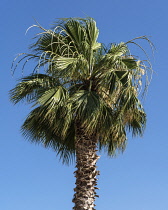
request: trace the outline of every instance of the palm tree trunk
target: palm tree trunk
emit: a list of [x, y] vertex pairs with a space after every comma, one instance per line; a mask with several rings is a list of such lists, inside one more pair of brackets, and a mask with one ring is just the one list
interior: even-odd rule
[[99, 175], [99, 171], [97, 171], [96, 163], [99, 158], [99, 157], [96, 153], [97, 141], [95, 135], [89, 136], [85, 133], [84, 129], [80, 127], [79, 126], [76, 130], [76, 144], [75, 142], [76, 150], [76, 166], [77, 170], [74, 172], [76, 179], [76, 188], [74, 188], [75, 193], [74, 196], [73, 201], [76, 205], [72, 208], [75, 210], [95, 210], [94, 205], [95, 197], [99, 197], [96, 193], [96, 189], [99, 189], [95, 186], [97, 185], [97, 181], [96, 176]]

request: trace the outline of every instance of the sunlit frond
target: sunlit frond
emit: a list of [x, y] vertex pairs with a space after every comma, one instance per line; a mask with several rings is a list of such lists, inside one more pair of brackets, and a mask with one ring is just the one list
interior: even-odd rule
[[44, 91], [48, 89], [59, 85], [59, 80], [44, 74], [35, 74], [25, 77], [24, 76], [16, 86], [15, 88], [10, 91], [10, 98], [12, 102], [16, 104], [17, 103], [24, 100], [29, 103], [31, 103], [37, 100], [37, 99]]

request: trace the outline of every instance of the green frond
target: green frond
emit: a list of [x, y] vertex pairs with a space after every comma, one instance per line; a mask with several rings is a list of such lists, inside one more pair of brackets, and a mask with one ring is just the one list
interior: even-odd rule
[[51, 118], [51, 115], [46, 118], [45, 113], [42, 107], [39, 107], [35, 109], [29, 114], [21, 128], [21, 131], [25, 138], [34, 143], [41, 144], [45, 147], [48, 148], [52, 148], [62, 160], [65, 163], [69, 164], [74, 158], [75, 151], [74, 144], [74, 139], [75, 137], [74, 132], [73, 123], [70, 125], [65, 137], [61, 136], [61, 128], [64, 129], [60, 125], [59, 129], [60, 129], [58, 132], [55, 128], [55, 125], [60, 122], [55, 122], [59, 116], [57, 116], [56, 117], [53, 112], [54, 117]]
[[112, 56], [114, 56], [114, 60], [117, 56], [118, 57], [125, 55], [129, 53], [129, 50], [127, 46], [124, 42], [122, 42], [118, 44], [111, 44], [111, 48], [110, 46], [108, 53], [106, 53]]
[[16, 85], [16, 87], [11, 90], [10, 93], [10, 97], [11, 101], [15, 104], [21, 101], [25, 101], [24, 100], [29, 103], [35, 102], [37, 98], [46, 90], [52, 87], [60, 85], [58, 79], [56, 79], [47, 75], [43, 74], [32, 74], [32, 75], [22, 78], [20, 82]]
[[92, 118], [98, 112], [100, 105], [100, 101], [99, 97], [95, 92], [91, 91], [84, 90], [80, 90], [75, 93], [75, 94], [71, 96], [70, 101], [72, 101], [73, 105], [74, 112], [77, 119], [81, 119], [79, 120], [83, 123], [84, 125], [86, 120], [88, 125], [89, 121], [88, 119]]
[[55, 105], [60, 104], [60, 105], [64, 105], [65, 101], [68, 97], [68, 93], [66, 89], [65, 88], [61, 86], [57, 86], [57, 87], [52, 88], [44, 92], [41, 96], [42, 97], [39, 97], [37, 101], [40, 105], [44, 106], [49, 105], [51, 109], [55, 107]]

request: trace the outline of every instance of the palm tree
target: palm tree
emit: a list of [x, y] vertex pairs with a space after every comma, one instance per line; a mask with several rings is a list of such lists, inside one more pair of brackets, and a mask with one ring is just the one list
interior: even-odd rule
[[[145, 89], [148, 84], [147, 74], [148, 64], [134, 56], [130, 54], [128, 47], [129, 42], [135, 44], [141, 48], [135, 41], [137, 39], [145, 39], [151, 44], [146, 36], [136, 38], [126, 43], [122, 42], [118, 44], [111, 44], [107, 47], [97, 41], [99, 31], [96, 26], [96, 22], [91, 18], [69, 18], [67, 19], [60, 19], [55, 23], [52, 30], [47, 30], [38, 24], [33, 26], [40, 28], [41, 33], [37, 34], [35, 43], [30, 46], [31, 53], [27, 54], [23, 53], [21, 58], [14, 68], [15, 69], [20, 62], [24, 60], [23, 69], [28, 61], [32, 59], [36, 60], [37, 64], [30, 75], [22, 78], [18, 84], [10, 92], [11, 101], [15, 104], [21, 101], [25, 101], [33, 104], [33, 109], [27, 117], [22, 126], [21, 131], [26, 138], [31, 141], [37, 143], [42, 143], [45, 147], [49, 147], [53, 148], [63, 161], [63, 163], [69, 163], [76, 158], [76, 166], [77, 170], [75, 171], [76, 185], [73, 201], [75, 203], [74, 210], [95, 210], [94, 205], [95, 197], [98, 197], [96, 190], [98, 170], [97, 171], [96, 163], [99, 157], [96, 151], [105, 149], [109, 156], [113, 156], [117, 150], [122, 152], [126, 146], [127, 136], [126, 138], [127, 131], [131, 131], [134, 136], [143, 134], [146, 121], [146, 115], [139, 99], [139, 94], [140, 90]], [[146, 75], [145, 83], [141, 84], [144, 73]]]

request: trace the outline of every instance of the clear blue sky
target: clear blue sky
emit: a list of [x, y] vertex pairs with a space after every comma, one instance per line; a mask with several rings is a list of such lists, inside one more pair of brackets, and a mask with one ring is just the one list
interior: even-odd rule
[[[18, 53], [27, 51], [27, 47], [30, 43], [33, 35], [36, 31], [32, 29], [26, 36], [25, 33], [26, 29], [34, 23], [33, 17], [39, 21], [44, 27], [49, 28], [51, 23], [57, 18], [66, 17], [81, 17], [90, 16], [96, 19], [100, 32], [99, 41], [105, 43], [127, 41], [135, 37], [143, 35], [150, 36], [157, 49], [153, 58], [146, 43], [142, 44], [149, 52], [155, 73], [149, 89], [147, 98], [144, 104], [148, 117], [148, 121], [146, 131], [144, 137], [135, 139], [129, 138], [127, 149], [124, 153], [113, 159], [107, 158], [105, 154], [101, 154], [101, 158], [98, 163], [98, 167], [101, 172], [99, 179], [99, 192], [100, 198], [96, 200], [97, 210], [168, 210], [168, 204], [168, 110], [168, 96], [167, 92], [168, 76], [168, 12], [167, 14], [168, 2], [165, 0], [143, 0], [139, 1], [131, 0], [124, 1], [118, 0], [88, 0], [84, 1], [74, 0], [55, 1], [51, 0], [44, 1], [36, 0], [23, 1], [19, 0], [7, 0], [0, 3], [1, 12], [0, 14], [1, 30], [0, 47], [1, 45], [0, 68], [0, 89], [1, 93], [0, 112], [0, 192], [0, 209], [5, 210], [71, 210], [73, 205], [71, 202], [73, 195], [74, 182], [75, 182], [73, 175], [74, 165], [69, 166], [63, 166], [56, 157], [54, 152], [32, 144], [24, 140], [19, 131], [21, 125], [30, 108], [22, 104], [15, 106], [9, 102], [8, 96], [8, 92], [16, 83], [16, 79], [22, 76], [20, 67], [12, 78], [10, 71], [12, 61]], [[133, 54], [142, 54], [140, 51], [134, 50]], [[24, 73], [25, 75], [32, 70], [28, 68]]]

